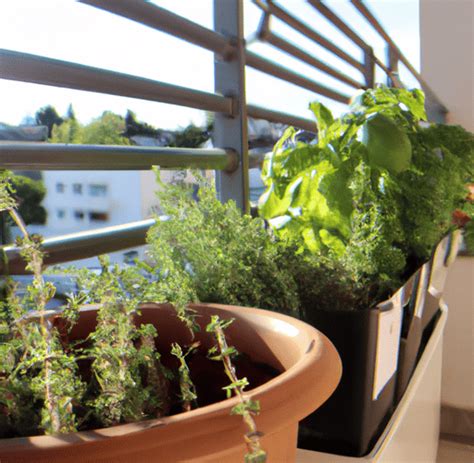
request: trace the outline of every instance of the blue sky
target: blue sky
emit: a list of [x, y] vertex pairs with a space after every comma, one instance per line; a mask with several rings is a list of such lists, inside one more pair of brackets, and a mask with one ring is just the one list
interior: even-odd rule
[[[213, 91], [213, 57], [211, 53], [165, 34], [72, 0], [0, 0], [0, 48], [25, 52], [118, 71], [206, 91]], [[204, 122], [205, 116], [202, 111], [145, 101], [17, 82], [0, 79], [0, 122], [18, 124], [26, 116], [32, 116], [38, 108], [51, 103], [61, 113], [65, 113], [69, 103], [73, 104], [77, 117], [84, 123], [108, 110], [124, 115], [127, 109], [135, 111], [140, 119], [159, 127], [172, 129], [193, 122], [199, 124]], [[323, 101], [337, 112], [344, 110], [343, 106], [251, 69], [247, 69], [247, 96], [248, 102], [310, 118], [308, 103], [316, 99]], [[366, 2], [413, 65], [419, 69], [419, 27], [418, 0], [373, 0]], [[328, 23], [310, 6], [303, 0], [281, 0], [280, 4], [336, 43], [356, 58], [360, 58], [358, 49]], [[248, 48], [315, 80], [349, 94], [354, 90], [338, 83], [323, 73], [262, 43], [251, 43]], [[372, 44], [377, 55], [384, 59], [383, 42], [351, 5], [348, 0], [327, 0], [327, 5], [340, 14], [361, 36]], [[153, 2], [161, 6], [207, 27], [212, 28], [212, 0], [161, 0]], [[307, 51], [345, 72], [350, 72], [351, 68], [290, 28], [275, 20], [272, 24], [272, 29]], [[245, 0], [245, 33], [248, 38], [256, 30], [260, 17], [260, 10], [249, 1]], [[415, 81], [401, 68], [401, 77], [410, 86], [415, 85]], [[353, 76], [360, 79], [355, 70]]]

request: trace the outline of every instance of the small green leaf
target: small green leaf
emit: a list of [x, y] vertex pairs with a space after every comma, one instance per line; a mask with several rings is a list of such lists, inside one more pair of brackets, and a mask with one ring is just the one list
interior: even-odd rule
[[318, 146], [322, 147], [326, 146], [329, 141], [331, 141], [326, 138], [326, 134], [329, 128], [333, 124], [334, 120], [331, 111], [326, 107], [322, 104], [318, 102], [314, 102], [310, 104], [310, 108], [315, 115], [318, 132]]

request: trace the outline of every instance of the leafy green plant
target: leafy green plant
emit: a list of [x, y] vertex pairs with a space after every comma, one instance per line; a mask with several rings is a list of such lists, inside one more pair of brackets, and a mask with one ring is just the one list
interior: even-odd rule
[[[193, 190], [185, 185], [168, 185], [158, 193], [161, 207], [167, 219], [158, 219], [148, 234], [150, 265], [149, 269], [160, 283], [154, 286], [154, 291], [167, 292], [164, 287], [167, 283], [180, 286], [187, 302], [192, 301], [221, 302], [229, 304], [244, 305], [277, 310], [291, 314], [297, 314], [298, 306], [297, 290], [290, 268], [278, 264], [282, 255], [280, 247], [270, 239], [262, 220], [243, 215], [232, 200], [223, 205], [217, 198], [214, 187], [201, 177], [199, 181], [198, 201], [193, 196]], [[173, 278], [161, 278], [170, 274]]]
[[426, 119], [423, 92], [381, 87], [361, 93], [354, 99], [349, 112], [336, 120], [327, 108], [319, 103], [311, 104], [318, 128], [318, 140], [312, 143], [299, 142], [297, 130], [289, 128], [265, 161], [263, 175], [266, 189], [259, 202], [259, 211], [280, 238], [318, 255], [340, 263], [351, 272], [355, 281], [395, 288], [406, 275], [428, 257], [434, 245], [452, 226], [452, 212], [457, 208], [465, 208], [466, 183], [472, 181], [473, 149], [473, 136], [460, 128], [440, 125], [421, 126]]
[[[149, 232], [149, 262], [139, 264], [151, 277], [152, 282], [147, 289], [147, 299], [152, 300], [166, 300], [170, 297], [184, 308], [188, 301], [216, 302], [264, 308], [302, 317], [310, 301], [318, 300], [326, 307], [337, 310], [349, 306], [358, 307], [366, 303], [367, 294], [342, 265], [328, 259], [319, 258], [306, 251], [300, 252], [297, 246], [278, 239], [265, 227], [261, 219], [243, 215], [233, 201], [223, 204], [217, 199], [214, 185], [198, 175], [197, 181], [198, 189], [197, 201], [191, 188], [185, 184], [163, 186], [163, 190], [159, 192], [160, 204], [167, 218], [157, 217], [157, 223]], [[193, 314], [183, 312], [184, 320]]]
[[83, 355], [92, 360], [91, 369], [93, 380], [89, 385], [87, 400], [98, 423], [104, 426], [136, 421], [149, 416], [163, 416], [169, 409], [169, 386], [164, 369], [160, 362], [160, 356], [154, 347], [154, 340], [157, 335], [156, 329], [151, 325], [136, 326], [134, 318], [140, 314], [139, 305], [142, 293], [143, 277], [132, 267], [120, 268], [116, 265], [111, 268], [108, 256], [100, 256], [102, 271], [98, 275], [87, 270], [79, 271], [79, 284], [82, 290], [82, 302], [97, 304], [98, 308], [96, 329], [89, 335], [90, 347], [84, 349]]

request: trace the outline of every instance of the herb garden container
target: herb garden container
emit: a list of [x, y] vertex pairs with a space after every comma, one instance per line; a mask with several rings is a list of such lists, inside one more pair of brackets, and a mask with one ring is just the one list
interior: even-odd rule
[[[283, 315], [262, 310], [230, 306], [201, 304], [193, 307], [199, 312], [198, 322], [202, 327], [196, 338], [206, 348], [212, 346], [212, 336], [204, 330], [212, 315], [217, 314], [223, 319], [235, 318], [234, 322], [226, 331], [227, 340], [240, 351], [249, 355], [253, 362], [268, 365], [281, 373], [264, 384], [248, 391], [248, 397], [260, 401], [261, 413], [256, 419], [262, 446], [267, 451], [268, 461], [295, 461], [298, 422], [322, 404], [335, 390], [341, 375], [341, 362], [336, 350], [328, 338], [307, 324]], [[238, 398], [232, 398], [186, 412], [167, 417], [95, 430], [55, 436], [38, 436], [0, 440], [0, 459], [2, 463], [111, 463], [142, 463], [187, 461], [239, 463], [243, 461], [245, 451], [244, 436], [246, 429], [240, 417], [231, 414], [231, 410], [238, 402]], [[190, 343], [190, 332], [178, 319], [171, 305], [143, 304], [138, 322], [153, 323], [159, 329], [158, 346], [160, 351], [166, 352], [172, 342]], [[96, 323], [96, 307], [88, 306], [81, 310], [78, 324], [72, 330], [70, 340], [83, 339], [93, 330]]]
[[443, 292], [449, 269], [457, 256], [462, 238], [461, 231], [457, 230], [444, 238], [437, 246], [430, 261], [424, 264], [415, 274], [410, 281], [411, 285], [407, 290], [407, 297], [403, 304], [404, 314], [401, 336], [398, 375], [397, 379], [396, 402], [400, 401], [406, 389], [421, 354], [431, 335], [436, 324]]
[[349, 310], [322, 311], [317, 309], [317, 304], [306, 312], [312, 315], [308, 321], [326, 334], [335, 345], [342, 359], [343, 373], [340, 384], [329, 400], [321, 407], [302, 421], [299, 434], [299, 448], [310, 450], [359, 457], [369, 453], [392, 416], [393, 411], [405, 392], [412, 374], [435, 325], [447, 271], [457, 254], [461, 232], [456, 231], [442, 240], [437, 247], [431, 260], [416, 272], [389, 300], [379, 304], [376, 308], [364, 311]]

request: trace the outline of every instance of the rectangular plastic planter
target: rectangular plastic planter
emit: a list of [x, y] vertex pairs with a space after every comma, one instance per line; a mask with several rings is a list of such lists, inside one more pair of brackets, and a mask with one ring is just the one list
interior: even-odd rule
[[316, 308], [307, 311], [311, 317], [308, 321], [328, 336], [333, 342], [341, 357], [343, 365], [343, 375], [337, 390], [323, 406], [300, 423], [298, 444], [300, 448], [310, 450], [354, 457], [360, 457], [369, 453], [374, 446], [393, 413], [395, 407], [403, 396], [423, 348], [432, 332], [448, 270], [458, 251], [461, 236], [458, 230], [441, 240], [431, 258], [388, 300], [369, 310], [345, 310], [323, 311]]
[[425, 463], [435, 463], [438, 445], [441, 389], [442, 341], [447, 318], [447, 306], [441, 301], [440, 313], [433, 331], [404, 394], [391, 418], [371, 451], [368, 455], [359, 458], [299, 449], [296, 463], [388, 463], [408, 461], [421, 461]]

